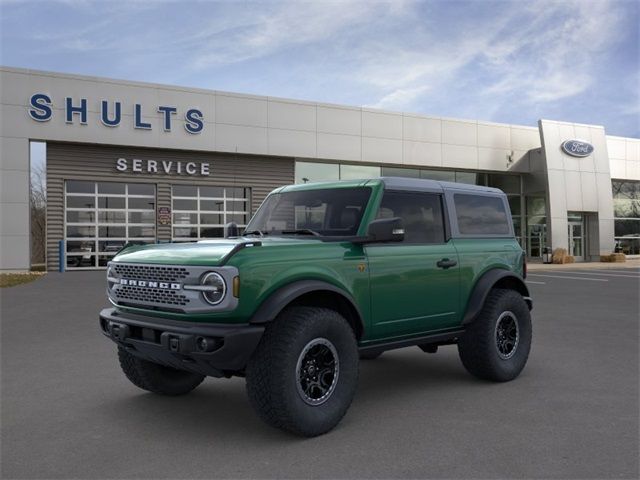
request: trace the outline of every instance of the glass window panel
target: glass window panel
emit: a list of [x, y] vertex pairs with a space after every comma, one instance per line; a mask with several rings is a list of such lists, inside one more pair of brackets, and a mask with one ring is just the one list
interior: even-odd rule
[[66, 196], [66, 204], [67, 208], [95, 208], [95, 197], [81, 196]]
[[393, 167], [382, 167], [382, 176], [389, 176], [411, 178], [420, 178], [420, 170], [416, 169], [403, 168]]
[[616, 219], [614, 223], [615, 223], [615, 237], [634, 236], [640, 236], [640, 220], [620, 220]]
[[468, 194], [455, 194], [454, 198], [458, 227], [461, 234], [468, 235], [506, 235], [510, 233], [509, 223], [502, 198], [487, 196]]
[[124, 183], [106, 182], [98, 182], [98, 194], [120, 194], [124, 195], [126, 192], [126, 186]]
[[546, 206], [545, 208], [546, 202], [545, 197], [535, 197], [528, 196], [526, 199], [526, 214], [529, 216], [542, 215], [546, 215]]
[[95, 223], [95, 210], [90, 210], [88, 211], [67, 211], [66, 218], [68, 223]]
[[512, 218], [514, 229], [515, 235], [520, 237], [521, 233], [521, 217], [519, 216], [513, 216]]
[[95, 237], [95, 227], [91, 226], [92, 227], [76, 226], [67, 226], [67, 238]]
[[197, 238], [198, 233], [196, 227], [175, 227], [174, 230], [174, 237], [187, 238]]
[[[242, 187], [232, 187], [230, 188], [226, 188], [226, 198], [238, 198], [240, 199], [249, 197], [249, 189]], [[202, 194], [202, 189], [213, 188], [211, 187], [201, 187], [201, 196], [210, 196]]]
[[513, 196], [508, 196], [508, 201], [512, 215], [520, 215], [521, 211], [520, 212], [521, 206], [521, 197], [512, 195]]
[[128, 195], [142, 195], [155, 196], [155, 184], [128, 184]]
[[155, 226], [128, 226], [128, 236], [133, 238], [144, 237], [155, 237]]
[[626, 181], [612, 180], [612, 191], [614, 199], [640, 199], [640, 182], [636, 181]]
[[223, 214], [202, 214], [201, 212], [200, 217], [200, 223], [209, 225], [214, 224], [222, 225], [224, 222]]
[[203, 238], [219, 238], [224, 236], [224, 229], [221, 227], [204, 227], [200, 229], [200, 237]]
[[66, 253], [84, 253], [91, 252], [95, 251], [95, 241], [66, 241]]
[[66, 183], [66, 191], [69, 193], [88, 193], [95, 194], [95, 182], [87, 182], [83, 181], [67, 180]]
[[462, 183], [467, 184], [476, 185], [478, 181], [478, 175], [474, 172], [463, 172], [457, 171], [459, 172], [455, 172], [455, 181], [458, 183]]
[[498, 188], [506, 193], [519, 194], [520, 192], [520, 176], [516, 175], [496, 174], [489, 174], [489, 180], [488, 178], [489, 187]]
[[246, 224], [247, 220], [247, 215], [241, 214], [227, 214], [226, 217], [226, 222], [224, 223], [234, 222], [240, 225], [242, 225]]
[[567, 212], [567, 217], [568, 221], [578, 222], [582, 222], [583, 218], [582, 214], [578, 212]]
[[615, 239], [617, 244], [621, 247], [623, 252], [627, 255], [640, 255], [640, 237], [621, 237]]
[[229, 211], [244, 212], [246, 208], [246, 202], [242, 201], [227, 201], [226, 204], [226, 210]]
[[108, 266], [108, 262], [110, 262], [115, 254], [110, 254], [108, 255], [98, 255], [98, 266], [101, 267], [106, 267]]
[[126, 217], [125, 212], [115, 211], [98, 211], [98, 219], [100, 223], [126, 223]]
[[201, 211], [223, 211], [224, 209], [224, 202], [221, 200], [201, 200], [200, 203], [200, 207]]
[[420, 178], [426, 179], [430, 179], [434, 180], [443, 181], [455, 182], [455, 172], [451, 171], [425, 170], [420, 170]]
[[[224, 196], [224, 187], [200, 187], [200, 197], [223, 198]], [[227, 196], [236, 196], [233, 191], [237, 190], [237, 198], [243, 198], [243, 189], [239, 188], [240, 189], [228, 188], [227, 191]]]
[[67, 255], [66, 262], [67, 268], [80, 268], [95, 267], [95, 255], [85, 254], [87, 255]]
[[155, 199], [151, 198], [133, 198], [129, 197], [128, 200], [128, 209], [138, 209], [155, 210]]
[[178, 225], [191, 224], [198, 224], [198, 213], [173, 213], [173, 223]]
[[98, 244], [99, 252], [115, 254], [126, 245], [126, 240], [108, 240], [106, 241], [99, 241]]
[[614, 199], [614, 216], [621, 218], [640, 218], [640, 200], [636, 200]]
[[381, 168], [378, 166], [352, 165], [340, 165], [340, 179], [365, 179], [379, 177], [381, 174]]
[[187, 200], [173, 199], [173, 209], [176, 210], [197, 210], [197, 200]]
[[411, 193], [385, 192], [378, 213], [379, 218], [401, 217], [405, 232], [404, 243], [410, 243], [431, 244], [444, 242], [444, 228], [441, 197], [435, 194]]
[[340, 176], [339, 165], [337, 164], [302, 162], [296, 162], [295, 169], [295, 183], [307, 183], [325, 181], [339, 180]]
[[182, 197], [197, 197], [197, 187], [188, 185], [172, 185], [172, 192], [173, 196]]
[[155, 224], [155, 211], [147, 211], [145, 212], [129, 212], [129, 219], [128, 219], [130, 223], [148, 223]]
[[123, 226], [100, 226], [98, 230], [99, 237], [104, 238], [116, 238], [120, 237], [122, 238], [126, 237], [126, 228]]
[[110, 209], [124, 209], [126, 206], [126, 201], [125, 197], [98, 197], [98, 204], [99, 208]]

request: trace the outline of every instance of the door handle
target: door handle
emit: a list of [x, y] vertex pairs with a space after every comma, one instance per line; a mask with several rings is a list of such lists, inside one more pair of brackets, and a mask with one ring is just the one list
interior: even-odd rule
[[437, 262], [437, 264], [436, 264], [438, 268], [449, 269], [447, 268], [453, 267], [457, 265], [457, 261], [455, 260], [451, 260], [447, 258], [444, 258]]

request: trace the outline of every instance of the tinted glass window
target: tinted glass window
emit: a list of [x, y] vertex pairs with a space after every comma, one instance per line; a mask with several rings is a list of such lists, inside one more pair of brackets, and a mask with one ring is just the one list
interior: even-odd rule
[[351, 236], [356, 234], [371, 192], [370, 188], [357, 187], [353, 188], [342, 188], [320, 189], [293, 191], [273, 194], [268, 197], [247, 227], [246, 231], [260, 231], [268, 235], [297, 234], [312, 234], [311, 231], [324, 236]]
[[464, 235], [507, 235], [511, 233], [508, 218], [502, 198], [496, 197], [467, 194], [455, 194], [454, 197], [458, 226], [460, 233]]
[[445, 237], [442, 210], [442, 204], [440, 196], [436, 194], [411, 193], [387, 191], [384, 195], [378, 214], [378, 218], [386, 218], [401, 217], [405, 232], [404, 243], [421, 243], [425, 244], [440, 243], [445, 242]]

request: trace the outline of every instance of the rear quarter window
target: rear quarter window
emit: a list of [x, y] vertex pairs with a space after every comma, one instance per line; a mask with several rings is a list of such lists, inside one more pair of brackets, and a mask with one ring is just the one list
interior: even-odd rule
[[500, 236], [511, 235], [511, 230], [508, 213], [505, 207], [505, 203], [501, 197], [469, 194], [460, 194], [456, 193], [454, 196], [454, 202], [459, 233], [463, 235], [479, 235], [486, 236], [493, 235]]

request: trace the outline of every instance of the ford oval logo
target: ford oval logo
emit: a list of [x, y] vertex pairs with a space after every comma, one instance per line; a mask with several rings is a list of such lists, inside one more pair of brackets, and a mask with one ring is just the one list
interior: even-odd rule
[[586, 157], [593, 153], [594, 149], [593, 145], [585, 141], [577, 140], [565, 140], [561, 145], [562, 150], [569, 155], [576, 157]]

